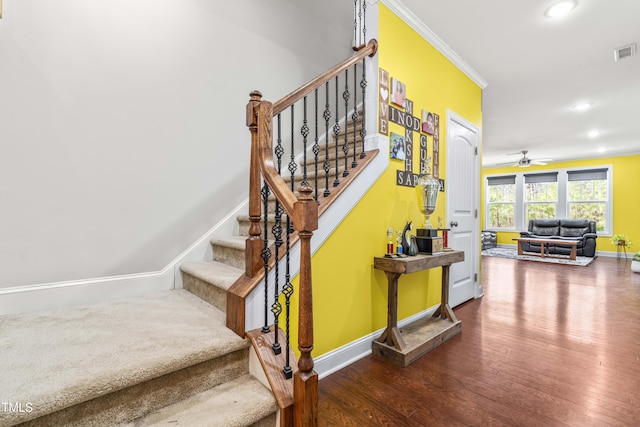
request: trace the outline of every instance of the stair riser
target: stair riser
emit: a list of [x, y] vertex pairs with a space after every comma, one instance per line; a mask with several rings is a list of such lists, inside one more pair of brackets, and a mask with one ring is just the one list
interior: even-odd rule
[[237, 351], [160, 377], [65, 409], [27, 422], [20, 425], [27, 427], [74, 426], [111, 426], [144, 416], [163, 407], [243, 375], [248, 372], [248, 347]]
[[277, 415], [278, 414], [274, 413], [251, 425], [253, 426], [250, 427], [272, 427], [277, 425]]
[[226, 312], [227, 292], [224, 290], [208, 282], [193, 276], [182, 271], [183, 287], [189, 291], [222, 311]]
[[[245, 251], [243, 250], [212, 244], [213, 252], [213, 260], [219, 262], [227, 264], [240, 269], [244, 270], [245, 266]], [[246, 230], [248, 236], [248, 226]]]

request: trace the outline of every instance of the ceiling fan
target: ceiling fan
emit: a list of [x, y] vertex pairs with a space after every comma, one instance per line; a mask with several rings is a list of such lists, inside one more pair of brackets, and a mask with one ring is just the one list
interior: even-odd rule
[[528, 167], [532, 165], [545, 165], [549, 162], [553, 161], [553, 159], [531, 159], [527, 156], [528, 150], [523, 150], [518, 153], [512, 153], [508, 155], [512, 155], [521, 154], [522, 158], [515, 162], [511, 162], [501, 163], [497, 166], [504, 165], [510, 165], [514, 167], [518, 166], [519, 167]]

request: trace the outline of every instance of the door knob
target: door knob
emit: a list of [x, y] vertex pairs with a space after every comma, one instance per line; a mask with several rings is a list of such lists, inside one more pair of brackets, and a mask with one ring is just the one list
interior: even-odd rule
[[456, 227], [458, 226], [458, 222], [456, 221], [451, 221], [450, 224], [451, 227]]

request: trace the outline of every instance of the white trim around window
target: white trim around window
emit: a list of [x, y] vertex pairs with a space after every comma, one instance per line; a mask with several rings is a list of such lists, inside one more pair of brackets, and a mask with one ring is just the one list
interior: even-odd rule
[[[570, 173], [583, 172], [587, 175], [591, 173], [599, 173], [602, 177], [602, 172], [606, 173], [607, 187], [606, 213], [605, 229], [598, 232], [598, 235], [611, 235], [613, 228], [613, 165], [601, 165], [592, 167], [582, 167], [552, 170], [547, 170], [536, 172], [525, 171], [521, 172], [497, 174], [486, 175], [484, 181], [485, 209], [484, 228], [499, 231], [517, 232], [518, 231], [526, 230], [527, 226], [525, 222], [525, 208], [524, 191], [525, 175], [557, 173], [558, 192], [557, 207], [557, 218], [569, 218], [569, 202], [568, 198], [569, 184], [568, 176]], [[490, 204], [488, 199], [489, 187], [489, 180], [493, 178], [494, 180], [499, 177], [511, 177], [515, 175], [515, 199], [514, 219], [515, 227], [499, 229], [490, 226], [489, 215], [489, 208]]]

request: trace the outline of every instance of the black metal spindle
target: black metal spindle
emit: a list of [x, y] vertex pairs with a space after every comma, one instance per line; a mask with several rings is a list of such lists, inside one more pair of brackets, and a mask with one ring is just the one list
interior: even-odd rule
[[320, 149], [319, 147], [318, 124], [318, 90], [316, 87], [314, 100], [315, 108], [315, 135], [313, 148], [314, 158], [315, 177], [314, 180], [314, 197], [317, 203], [318, 201], [318, 165], [318, 158]]
[[265, 278], [264, 323], [262, 329], [262, 333], [268, 333], [270, 330], [268, 322], [268, 291], [269, 285], [268, 281], [269, 261], [271, 254], [268, 244], [268, 198], [270, 193], [271, 192], [265, 181], [261, 190], [263, 204], [264, 238], [264, 244], [261, 253], [263, 263]]
[[[279, 282], [280, 275], [279, 272], [280, 247], [283, 243], [282, 238], [282, 214], [285, 211], [276, 197], [275, 204], [275, 212], [274, 216], [275, 220], [272, 231], [275, 241], [274, 289], [274, 302], [271, 309], [274, 316], [274, 342], [272, 345], [272, 350], [276, 355], [281, 353], [281, 346], [279, 342], [279, 322], [282, 311], [282, 306], [279, 300], [280, 289]], [[281, 173], [282, 157], [284, 150], [282, 146], [281, 129], [281, 115], [277, 114], [277, 143], [275, 151], [277, 164], [277, 169], [279, 174]]]
[[282, 157], [284, 153], [284, 149], [282, 145], [282, 140], [281, 131], [282, 127], [281, 122], [281, 114], [277, 114], [277, 143], [275, 151], [276, 156], [277, 160], [278, 172], [280, 175], [281, 171], [281, 167]]
[[362, 28], [362, 44], [364, 45], [367, 41], [367, 4], [366, 0], [363, 0], [360, 9], [362, 13], [362, 16], [360, 28]]
[[354, 90], [353, 111], [352, 115], [353, 129], [353, 153], [352, 168], [358, 167], [357, 166], [357, 123], [359, 115], [358, 116], [357, 94], [358, 94], [357, 89], [357, 67], [358, 66], [354, 65], [354, 74], [353, 85]]
[[323, 117], [325, 120], [325, 160], [323, 166], [325, 173], [325, 186], [324, 197], [330, 196], [329, 183], [329, 176], [331, 164], [330, 165], [329, 144], [329, 123], [331, 118], [331, 114], [329, 100], [329, 81], [325, 85], [325, 100], [326, 102]]
[[295, 106], [292, 104], [290, 109], [291, 115], [291, 136], [290, 161], [288, 165], [288, 169], [291, 175], [291, 181], [290, 188], [293, 193], [295, 184], [295, 173], [297, 169], [297, 166], [295, 162], [294, 150], [295, 150], [294, 144], [295, 140], [294, 120], [295, 110]]
[[357, 21], [358, 16], [357, 11], [358, 0], [354, 0], [354, 34], [353, 47], [356, 48], [360, 46]]
[[303, 125], [300, 131], [303, 138], [303, 177], [302, 186], [308, 186], [307, 163], [307, 138], [309, 134], [309, 130], [307, 118], [307, 95], [303, 99]]
[[349, 176], [349, 169], [348, 165], [349, 155], [348, 127], [348, 114], [350, 94], [348, 84], [349, 80], [348, 73], [348, 68], [345, 71], [345, 86], [343, 94], [343, 98], [345, 102], [345, 118], [344, 123], [345, 127], [344, 136], [344, 143], [342, 149], [344, 156], [344, 166], [343, 177]]
[[286, 238], [286, 246], [285, 283], [282, 292], [285, 297], [285, 354], [286, 360], [283, 369], [283, 373], [286, 379], [292, 378], [293, 372], [292, 368], [290, 365], [290, 307], [291, 297], [294, 291], [294, 289], [290, 281], [290, 238], [292, 231], [292, 224], [289, 216], [287, 215], [286, 227], [287, 231]]
[[339, 152], [338, 145], [340, 129], [339, 120], [339, 109], [338, 111], [339, 103], [339, 84], [338, 77], [336, 74], [335, 81], [335, 123], [333, 129], [334, 133], [335, 153], [335, 179], [333, 185], [335, 187], [339, 185], [340, 183], [338, 176], [339, 172]]
[[360, 84], [362, 91], [362, 114], [360, 134], [361, 138], [361, 142], [362, 150], [360, 154], [360, 158], [366, 157], [365, 146], [366, 129], [365, 125], [366, 121], [366, 89], [367, 85], [365, 63], [365, 58], [362, 61], [362, 76]]

